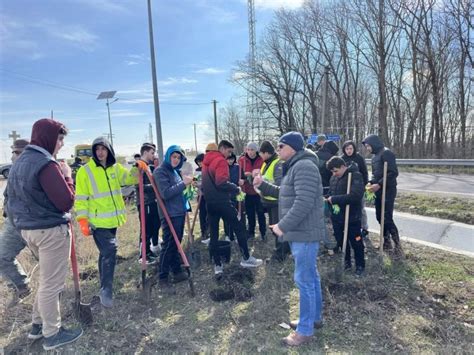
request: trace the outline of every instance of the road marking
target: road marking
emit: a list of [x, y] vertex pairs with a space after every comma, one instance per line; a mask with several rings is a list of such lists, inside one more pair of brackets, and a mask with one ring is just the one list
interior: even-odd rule
[[455, 195], [460, 195], [465, 196], [474, 197], [474, 194], [472, 193], [467, 193], [448, 191], [439, 191], [435, 190], [417, 189], [402, 188], [398, 186], [397, 185], [397, 189], [400, 191], [407, 191], [418, 192], [425, 193], [423, 192], [430, 193], [448, 194]]

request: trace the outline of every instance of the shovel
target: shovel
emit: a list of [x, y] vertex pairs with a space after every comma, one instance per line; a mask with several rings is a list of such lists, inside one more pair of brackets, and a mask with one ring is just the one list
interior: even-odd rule
[[381, 266], [383, 262], [383, 248], [384, 236], [385, 210], [386, 189], [387, 171], [388, 167], [388, 163], [384, 161], [383, 176], [382, 196], [381, 203], [381, 219], [380, 224], [379, 255], [379, 262]]
[[[201, 263], [201, 256], [200, 251], [195, 249], [194, 246], [194, 240], [193, 229], [191, 225], [188, 212], [186, 212], [186, 216], [185, 216], [188, 233], [189, 250], [190, 254], [190, 260], [193, 267], [199, 267]], [[197, 211], [199, 208], [199, 206], [196, 207], [196, 211], [194, 214], [194, 220], [196, 219]]]
[[93, 319], [91, 307], [90, 303], [86, 304], [81, 302], [81, 291], [79, 283], [79, 273], [75, 245], [74, 231], [70, 223], [69, 226], [71, 233], [71, 238], [70, 257], [73, 275], [74, 284], [75, 292], [75, 300], [73, 305], [74, 313], [77, 319], [85, 326], [91, 325], [93, 323]]
[[166, 221], [167, 222], [176, 244], [178, 251], [180, 255], [186, 271], [188, 275], [188, 281], [190, 289], [191, 296], [194, 297], [195, 293], [194, 285], [190, 268], [190, 265], [186, 256], [183, 250], [180, 242], [165, 206], [165, 205], [154, 180], [149, 170], [145, 170], [145, 174], [146, 173], [151, 183], [153, 188], [160, 207], [162, 211]]
[[[337, 264], [336, 263], [335, 275], [336, 281], [340, 282], [342, 279], [343, 270], [345, 263], [345, 258], [347, 245], [349, 218], [350, 206], [348, 203], [345, 207], [344, 231], [343, 236], [343, 243], [341, 257], [341, 262]], [[350, 194], [351, 188], [352, 173], [348, 172], [347, 194]]]
[[142, 290], [143, 299], [146, 303], [149, 301], [151, 293], [152, 282], [146, 278], [146, 272], [147, 268], [146, 259], [146, 221], [145, 214], [144, 195], [143, 172], [144, 171], [140, 170], [139, 175], [139, 191], [140, 207], [140, 211], [141, 219], [140, 217], [141, 229], [141, 268]]

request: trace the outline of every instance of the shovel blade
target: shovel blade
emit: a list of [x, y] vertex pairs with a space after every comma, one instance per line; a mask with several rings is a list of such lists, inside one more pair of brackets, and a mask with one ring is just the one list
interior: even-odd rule
[[75, 305], [75, 313], [76, 317], [82, 325], [86, 326], [90, 326], [93, 322], [93, 316], [91, 306], [90, 304], [80, 303], [82, 302], [76, 302]]

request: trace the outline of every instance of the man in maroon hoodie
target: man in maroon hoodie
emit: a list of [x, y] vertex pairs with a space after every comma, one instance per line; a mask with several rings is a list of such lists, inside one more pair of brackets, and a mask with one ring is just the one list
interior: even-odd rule
[[244, 179], [242, 189], [245, 194], [246, 192], [245, 201], [245, 207], [248, 223], [248, 238], [251, 239], [255, 237], [256, 220], [256, 216], [258, 217], [259, 229], [262, 240], [265, 240], [266, 228], [266, 221], [264, 211], [260, 197], [255, 190], [252, 184], [252, 172], [256, 170], [260, 171], [264, 160], [258, 155], [258, 145], [254, 142], [247, 143], [247, 145], [245, 154], [239, 158], [239, 162], [238, 163], [243, 172]]
[[74, 202], [74, 194], [73, 181], [71, 177], [71, 169], [66, 163], [59, 163], [55, 160], [55, 156], [64, 144], [64, 138], [67, 133], [65, 126], [59, 122], [51, 119], [40, 119], [33, 125], [31, 141], [22, 154], [12, 166], [7, 187], [8, 200], [7, 204], [9, 217], [16, 228], [21, 230], [21, 234], [28, 246], [38, 259], [40, 268], [39, 285], [33, 307], [32, 326], [28, 339], [39, 339], [44, 336], [43, 349], [50, 350], [74, 341], [82, 335], [82, 328], [68, 329], [62, 327], [61, 321], [59, 295], [63, 289], [68, 268], [70, 241], [69, 223], [71, 218], [69, 212]]
[[242, 254], [242, 259], [240, 265], [247, 268], [260, 266], [262, 263], [262, 259], [257, 259], [250, 255], [247, 242], [245, 227], [237, 218], [237, 211], [231, 200], [231, 195], [235, 196], [240, 193], [240, 188], [230, 182], [229, 169], [226, 159], [232, 152], [234, 147], [229, 141], [223, 140], [219, 143], [217, 150], [209, 150], [204, 157], [202, 169], [202, 183], [201, 187], [205, 198], [207, 207], [210, 232], [210, 253], [214, 260], [215, 264], [214, 270], [216, 275], [223, 274], [223, 268], [218, 250], [219, 222], [221, 218], [230, 225], [236, 235]]

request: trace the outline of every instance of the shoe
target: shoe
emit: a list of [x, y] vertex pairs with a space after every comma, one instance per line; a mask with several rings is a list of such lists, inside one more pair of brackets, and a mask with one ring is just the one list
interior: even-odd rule
[[163, 279], [159, 279], [158, 284], [161, 291], [165, 294], [169, 295], [173, 295], [175, 294], [175, 290], [172, 285], [167, 278]]
[[39, 339], [43, 337], [42, 330], [42, 324], [37, 324], [33, 323], [30, 331], [28, 335], [27, 336], [28, 339], [35, 340]]
[[307, 336], [301, 335], [296, 332], [295, 332], [282, 339], [282, 341], [285, 345], [290, 346], [299, 346], [309, 342], [312, 340], [312, 336]]
[[29, 287], [25, 284], [24, 285], [18, 286], [17, 287], [18, 295], [19, 299], [23, 299], [27, 297], [27, 296], [31, 294], [31, 291]]
[[255, 257], [251, 256], [249, 256], [249, 258], [245, 260], [246, 259], [242, 259], [240, 265], [240, 266], [248, 268], [261, 266], [263, 262], [261, 259], [256, 259]]
[[355, 272], [356, 276], [362, 276], [364, 272], [364, 267], [359, 266], [355, 268], [357, 269], [356, 270]]
[[[319, 329], [323, 328], [324, 324], [322, 321], [318, 321], [314, 322], [314, 327], [315, 329]], [[298, 325], [299, 321], [295, 320], [296, 321], [290, 321], [289, 324], [291, 329], [296, 330], [296, 329]]]
[[248, 233], [247, 240], [254, 239], [255, 239], [255, 234], [253, 233]]
[[161, 250], [161, 246], [158, 244], [159, 245], [154, 245], [151, 243], [150, 247], [150, 251], [157, 257]]
[[58, 333], [50, 337], [45, 337], [43, 345], [44, 350], [52, 350], [64, 345], [71, 343], [78, 339], [83, 333], [83, 330], [80, 328], [72, 329], [68, 330], [62, 327], [61, 326]]
[[101, 289], [99, 297], [100, 299], [101, 304], [106, 308], [110, 308], [113, 307], [113, 301], [112, 292], [104, 289]]
[[[153, 265], [157, 263], [158, 261], [158, 259], [150, 255], [147, 255], [146, 260], [146, 265]], [[142, 263], [142, 259], [141, 257], [138, 259], [138, 263], [140, 264]]]
[[217, 277], [217, 275], [221, 275], [223, 272], [223, 266], [221, 265], [215, 265], [214, 268], [214, 273]]
[[344, 267], [344, 271], [350, 271], [352, 267], [351, 264], [347, 264], [347, 262]]
[[328, 249], [327, 252], [329, 256], [334, 256], [334, 254], [335, 254], [333, 249]]
[[230, 237], [226, 235], [224, 239], [225, 241], [229, 242], [232, 240], [229, 238]]
[[334, 254], [338, 254], [342, 252], [342, 248], [341, 248], [338, 246], [334, 247], [333, 250]]
[[172, 282], [176, 284], [177, 283], [182, 282], [188, 280], [188, 276], [185, 272], [181, 271], [181, 272], [174, 274], [173, 274], [172, 278]]
[[266, 234], [264, 233], [261, 234], [261, 239], [262, 241], [266, 241]]
[[202, 243], [206, 245], [209, 245], [210, 241], [210, 238], [206, 238], [208, 239], [202, 239], [201, 242]]
[[391, 241], [389, 237], [384, 237], [383, 245], [383, 249], [384, 251], [388, 251], [392, 250], [392, 245]]

